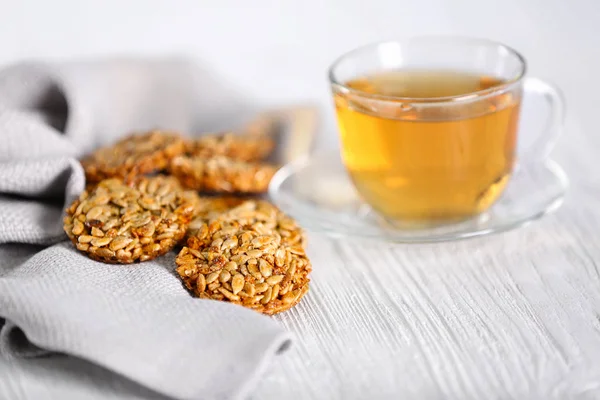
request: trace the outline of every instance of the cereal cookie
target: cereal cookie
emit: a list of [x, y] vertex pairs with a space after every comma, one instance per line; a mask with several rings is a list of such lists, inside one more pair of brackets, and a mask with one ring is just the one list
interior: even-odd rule
[[180, 180], [184, 186], [190, 189], [201, 191], [219, 193], [262, 193], [266, 192], [271, 179], [276, 171], [275, 166], [259, 163], [250, 163], [239, 161], [223, 156], [207, 158], [200, 156], [191, 157], [183, 156], [178, 156], [171, 161], [169, 172]]
[[81, 160], [88, 182], [97, 182], [109, 178], [118, 178], [129, 180], [137, 176], [166, 169], [171, 159], [185, 151], [185, 142], [178, 134], [158, 131], [153, 131], [145, 134], [128, 136], [111, 146], [103, 147]]
[[189, 225], [187, 233], [188, 237], [196, 235], [201, 226], [205, 224], [229, 210], [245, 202], [247, 200], [239, 197], [227, 196], [205, 196], [200, 197], [200, 201], [193, 218]]
[[308, 290], [311, 266], [302, 246], [289, 246], [283, 243], [280, 236], [274, 232], [257, 231], [250, 225], [243, 225], [236, 221], [222, 221], [218, 219], [201, 227], [197, 235], [188, 239], [188, 246], [183, 248], [176, 258], [177, 272], [188, 289], [201, 298], [227, 301], [244, 306], [269, 315], [287, 310], [297, 304]]
[[199, 156], [205, 158], [209, 158], [217, 156], [224, 156], [239, 161], [245, 161], [250, 162], [255, 161], [259, 161], [269, 156], [273, 149], [275, 144], [272, 138], [266, 135], [260, 134], [253, 134], [239, 135], [229, 132], [223, 133], [204, 135], [195, 140], [189, 142], [187, 152], [193, 156]]
[[196, 206], [193, 201], [195, 193], [184, 192], [176, 178], [161, 176], [153, 177], [138, 177], [128, 185], [117, 179], [102, 180], [91, 192], [84, 191], [81, 195], [66, 211], [64, 222], [64, 229], [67, 235], [80, 251], [84, 252], [91, 258], [102, 262], [124, 264], [150, 260], [166, 253], [174, 247], [183, 237]]
[[[192, 235], [197, 232], [203, 223], [208, 224], [216, 220], [232, 223], [236, 222], [243, 226], [248, 226], [259, 233], [268, 234], [276, 234], [281, 238], [281, 242], [289, 246], [293, 246], [297, 245], [304, 246], [306, 241], [304, 231], [300, 227], [295, 220], [288, 216], [272, 204], [267, 201], [261, 200], [245, 200], [237, 198], [216, 198], [208, 208], [208, 212], [199, 214], [190, 225], [190, 231], [187, 235]], [[196, 228], [192, 231], [192, 227]]]

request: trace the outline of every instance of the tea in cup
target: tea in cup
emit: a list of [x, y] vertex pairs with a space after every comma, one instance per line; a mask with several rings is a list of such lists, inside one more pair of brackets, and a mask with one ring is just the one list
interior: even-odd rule
[[387, 219], [400, 224], [440, 224], [467, 219], [486, 210], [500, 197], [510, 178], [516, 162], [518, 125], [526, 65], [522, 56], [507, 46], [485, 40], [433, 37], [424, 37], [402, 41], [381, 43], [360, 48], [343, 55], [329, 70], [340, 135], [342, 159], [356, 189], [366, 203]]

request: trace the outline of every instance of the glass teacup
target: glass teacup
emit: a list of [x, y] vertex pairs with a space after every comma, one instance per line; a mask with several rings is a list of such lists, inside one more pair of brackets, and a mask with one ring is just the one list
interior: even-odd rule
[[[365, 202], [387, 219], [401, 225], [435, 225], [467, 219], [486, 210], [500, 197], [514, 170], [517, 158], [517, 139], [520, 112], [525, 83], [526, 62], [518, 52], [504, 45], [485, 40], [445, 37], [423, 37], [406, 40], [380, 43], [359, 48], [341, 56], [329, 70], [340, 132], [343, 162], [357, 190]], [[546, 97], [555, 110], [562, 107], [560, 96], [550, 86], [546, 86]], [[558, 112], [550, 115], [556, 120]]]

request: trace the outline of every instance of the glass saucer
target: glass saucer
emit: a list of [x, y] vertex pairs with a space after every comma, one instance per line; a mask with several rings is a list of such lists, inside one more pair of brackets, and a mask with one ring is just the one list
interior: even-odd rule
[[360, 200], [346, 172], [338, 152], [324, 152], [302, 158], [285, 166], [277, 172], [270, 184], [269, 193], [273, 201], [284, 211], [296, 219], [302, 226], [311, 231], [338, 237], [352, 237], [378, 239], [400, 243], [439, 242], [471, 237], [509, 230], [531, 222], [560, 207], [568, 185], [568, 177], [560, 166], [550, 159], [535, 165], [521, 165], [514, 173], [503, 195], [489, 210], [474, 218], [454, 224], [432, 227], [401, 229], [393, 226], [378, 215], [366, 204]]

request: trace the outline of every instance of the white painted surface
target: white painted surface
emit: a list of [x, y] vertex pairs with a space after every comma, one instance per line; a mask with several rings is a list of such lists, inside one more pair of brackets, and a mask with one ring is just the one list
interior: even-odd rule
[[[273, 366], [272, 372], [256, 390], [256, 399], [391, 399], [600, 399], [600, 167], [597, 162], [600, 140], [597, 131], [600, 55], [597, 44], [600, 33], [600, 4], [594, 0], [521, 0], [485, 1], [470, 0], [370, 1], [350, 0], [264, 1], [226, 0], [212, 1], [132, 1], [106, 0], [101, 2], [0, 0], [0, 63], [35, 57], [68, 58], [130, 52], [156, 54], [179, 52], [196, 56], [266, 106], [315, 100], [325, 109], [321, 144], [336, 143], [324, 70], [337, 54], [357, 45], [384, 38], [429, 33], [457, 34], [486, 37], [505, 42], [523, 52], [530, 62], [530, 74], [551, 80], [564, 89], [569, 107], [567, 130], [554, 155], [574, 180], [571, 192], [561, 212], [527, 228], [487, 238], [447, 244], [405, 246], [327, 239], [311, 234], [310, 254], [314, 264], [312, 292], [296, 309], [277, 318], [298, 336], [296, 346]], [[75, 398], [153, 398], [111, 373], [72, 360], [56, 362], [51, 376], [35, 362], [23, 361], [13, 365], [0, 360], [0, 399]], [[96, 388], [92, 392], [72, 371], [83, 371]]]

